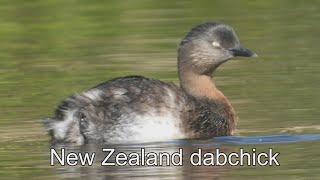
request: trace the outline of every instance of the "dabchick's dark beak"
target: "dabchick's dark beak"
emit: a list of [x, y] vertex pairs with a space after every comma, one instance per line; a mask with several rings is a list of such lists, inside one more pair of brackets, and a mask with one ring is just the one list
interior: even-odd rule
[[248, 49], [240, 47], [241, 48], [232, 48], [228, 49], [233, 55], [234, 56], [238, 56], [253, 57], [257, 57], [258, 55], [254, 52]]
[[49, 128], [51, 124], [53, 121], [53, 119], [51, 118], [45, 118], [41, 119], [38, 119], [37, 121], [44, 124], [45, 127]]

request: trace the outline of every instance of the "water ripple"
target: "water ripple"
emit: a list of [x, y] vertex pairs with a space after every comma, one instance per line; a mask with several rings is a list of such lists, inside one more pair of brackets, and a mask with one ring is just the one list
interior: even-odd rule
[[289, 135], [291, 134], [287, 134], [285, 135], [280, 135], [260, 136], [240, 137], [234, 136], [230, 136], [218, 137], [214, 138], [215, 143], [220, 144], [218, 145], [225, 144], [240, 144], [244, 145], [259, 144], [274, 144], [287, 143], [291, 143], [307, 141], [319, 141], [320, 139], [320, 134], [295, 134]]

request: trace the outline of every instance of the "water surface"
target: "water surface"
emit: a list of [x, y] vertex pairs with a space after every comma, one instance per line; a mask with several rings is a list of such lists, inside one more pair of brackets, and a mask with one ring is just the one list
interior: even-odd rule
[[[319, 32], [320, 6], [319, 1], [255, 1], [207, 0], [159, 1], [143, 0], [121, 1], [87, 1], [37, 0], [33, 1], [3, 0], [0, 7], [0, 103], [0, 179], [51, 179], [76, 178], [121, 179], [125, 177], [150, 179], [150, 177], [185, 179], [196, 177], [212, 179], [317, 179], [319, 163], [319, 139], [314, 137], [320, 135], [320, 90], [319, 78], [320, 70]], [[85, 90], [101, 82], [115, 77], [135, 74], [178, 83], [176, 68], [176, 50], [180, 40], [190, 28], [205, 21], [218, 21], [227, 23], [234, 27], [243, 45], [255, 51], [260, 56], [255, 59], [237, 58], [221, 66], [214, 74], [214, 80], [218, 87], [230, 100], [240, 119], [236, 137], [225, 137], [225, 139], [196, 140], [135, 145], [113, 145], [116, 149], [125, 151], [138, 150], [145, 146], [148, 150], [174, 151], [181, 146], [188, 153], [200, 148], [211, 151], [218, 147], [229, 152], [255, 148], [259, 151], [265, 151], [272, 148], [279, 153], [280, 166], [255, 167], [251, 166], [223, 167], [194, 167], [189, 165], [176, 167], [116, 167], [111, 169], [98, 167], [62, 167], [49, 165], [49, 157], [50, 147], [45, 129], [36, 119], [50, 116], [58, 103], [68, 95]], [[82, 147], [99, 152], [101, 147]], [[258, 138], [270, 143], [259, 143]]]

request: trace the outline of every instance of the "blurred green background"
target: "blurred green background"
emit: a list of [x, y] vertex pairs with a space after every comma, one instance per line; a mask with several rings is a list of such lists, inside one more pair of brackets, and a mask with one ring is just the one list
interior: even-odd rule
[[[100, 1], [96, 0], [87, 1], [83, 0], [35, 0], [31, 1], [15, 0], [1, 0], [0, 5], [0, 143], [0, 175], [13, 178], [47, 174], [46, 170], [41, 169], [47, 162], [44, 155], [38, 157], [36, 153], [46, 153], [48, 136], [38, 119], [51, 116], [54, 109], [61, 100], [67, 96], [87, 89], [101, 82], [115, 77], [129, 75], [142, 75], [157, 79], [179, 83], [176, 68], [176, 53], [179, 42], [191, 27], [207, 21], [219, 21], [233, 26], [243, 46], [253, 50], [260, 56], [255, 59], [238, 58], [223, 65], [214, 73], [214, 80], [218, 87], [230, 100], [240, 118], [237, 135], [261, 135], [299, 133], [320, 133], [319, 111], [320, 103], [320, 52], [319, 48], [320, 36], [320, 1], [312, 0], [308, 1], [288, 0], [277, 1], [223, 0], [184, 0], [180, 1], [166, 0], [161, 1], [149, 0]], [[18, 161], [15, 153], [28, 154]], [[315, 142], [314, 146], [319, 148], [319, 142]], [[34, 164], [42, 159], [42, 164]]]

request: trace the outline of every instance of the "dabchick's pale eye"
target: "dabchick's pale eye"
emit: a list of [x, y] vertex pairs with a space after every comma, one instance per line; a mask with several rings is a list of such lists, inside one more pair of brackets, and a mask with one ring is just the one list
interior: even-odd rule
[[88, 126], [88, 121], [86, 115], [84, 113], [80, 112], [79, 117], [80, 121], [79, 122], [81, 129], [86, 129]]
[[221, 47], [221, 45], [217, 42], [214, 41], [212, 44], [214, 47]]
[[86, 117], [84, 114], [85, 113], [81, 113], [81, 111], [79, 117], [81, 122], [85, 121]]

